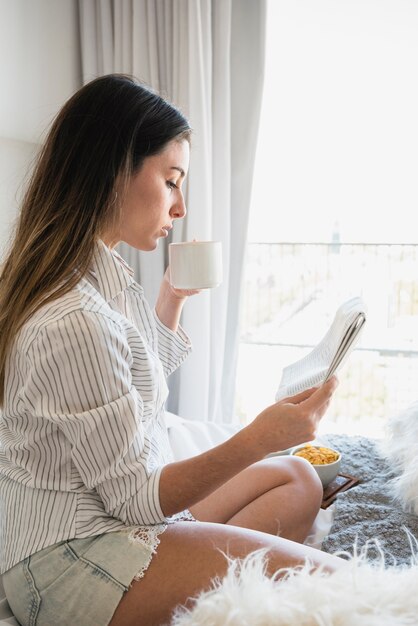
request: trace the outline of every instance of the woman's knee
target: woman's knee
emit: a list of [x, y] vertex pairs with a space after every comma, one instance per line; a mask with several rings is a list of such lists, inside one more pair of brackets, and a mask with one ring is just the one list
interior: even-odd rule
[[280, 475], [281, 481], [287, 482], [296, 482], [308, 485], [314, 489], [320, 491], [322, 488], [322, 484], [317, 473], [311, 464], [306, 459], [296, 456], [274, 457], [266, 459], [260, 462], [262, 466], [276, 472]]
[[284, 457], [271, 457], [260, 462], [264, 469], [269, 471], [270, 481], [274, 480], [274, 474], [278, 482], [275, 486], [288, 485], [299, 502], [300, 509], [304, 509], [307, 512], [312, 511], [314, 515], [317, 513], [321, 504], [323, 496], [323, 489], [322, 484], [317, 473], [310, 463], [305, 459], [291, 455]]
[[320, 504], [323, 496], [323, 487], [320, 479], [316, 471], [309, 462], [302, 458], [294, 456], [290, 456], [288, 460], [291, 479], [297, 486], [299, 490], [303, 490], [308, 498]]

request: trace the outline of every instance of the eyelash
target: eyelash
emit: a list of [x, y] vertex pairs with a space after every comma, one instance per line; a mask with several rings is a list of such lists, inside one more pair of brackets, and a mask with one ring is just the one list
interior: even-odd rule
[[167, 181], [167, 184], [170, 189], [178, 189], [178, 186], [174, 183], [171, 181]]

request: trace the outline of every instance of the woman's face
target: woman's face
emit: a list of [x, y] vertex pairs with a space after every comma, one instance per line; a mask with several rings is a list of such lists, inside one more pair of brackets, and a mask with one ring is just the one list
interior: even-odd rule
[[172, 140], [161, 153], [146, 158], [137, 174], [132, 177], [127, 189], [121, 211], [121, 221], [119, 235], [116, 242], [104, 239], [107, 244], [113, 246], [122, 240], [136, 249], [147, 251], [155, 249], [160, 238], [167, 237], [175, 219], [185, 217], [186, 211], [182, 190], [182, 186], [189, 167], [189, 142], [185, 140]]

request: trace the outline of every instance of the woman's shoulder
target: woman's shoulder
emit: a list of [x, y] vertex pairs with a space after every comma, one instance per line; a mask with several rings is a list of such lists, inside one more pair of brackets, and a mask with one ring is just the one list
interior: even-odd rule
[[76, 327], [102, 324], [120, 327], [120, 315], [112, 309], [90, 282], [82, 277], [79, 282], [68, 292], [44, 304], [25, 322], [19, 334], [19, 343], [22, 349], [26, 350], [39, 335], [48, 333], [48, 329], [55, 329], [58, 325], [72, 333]]

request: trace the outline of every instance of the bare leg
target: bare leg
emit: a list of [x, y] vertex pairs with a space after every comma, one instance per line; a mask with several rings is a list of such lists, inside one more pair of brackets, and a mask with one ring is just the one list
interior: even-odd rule
[[296, 541], [303, 542], [307, 536], [320, 507], [323, 491], [321, 483], [315, 471], [309, 463], [297, 457], [272, 457], [258, 462], [241, 472], [210, 495], [189, 509], [198, 520], [229, 524], [273, 534]]
[[227, 561], [223, 552], [234, 558], [242, 558], [254, 550], [267, 547], [269, 560], [268, 573], [272, 574], [280, 568], [300, 564], [308, 557], [315, 566], [322, 566], [330, 571], [345, 565], [345, 561], [311, 548], [272, 535], [223, 524], [199, 522], [181, 522], [169, 526], [160, 537], [160, 545], [143, 579], [134, 582], [122, 599], [114, 614], [109, 626], [161, 626], [169, 623], [173, 612], [176, 606], [189, 604], [191, 599], [201, 591], [209, 588], [212, 580], [215, 576], [223, 577], [227, 570]]

